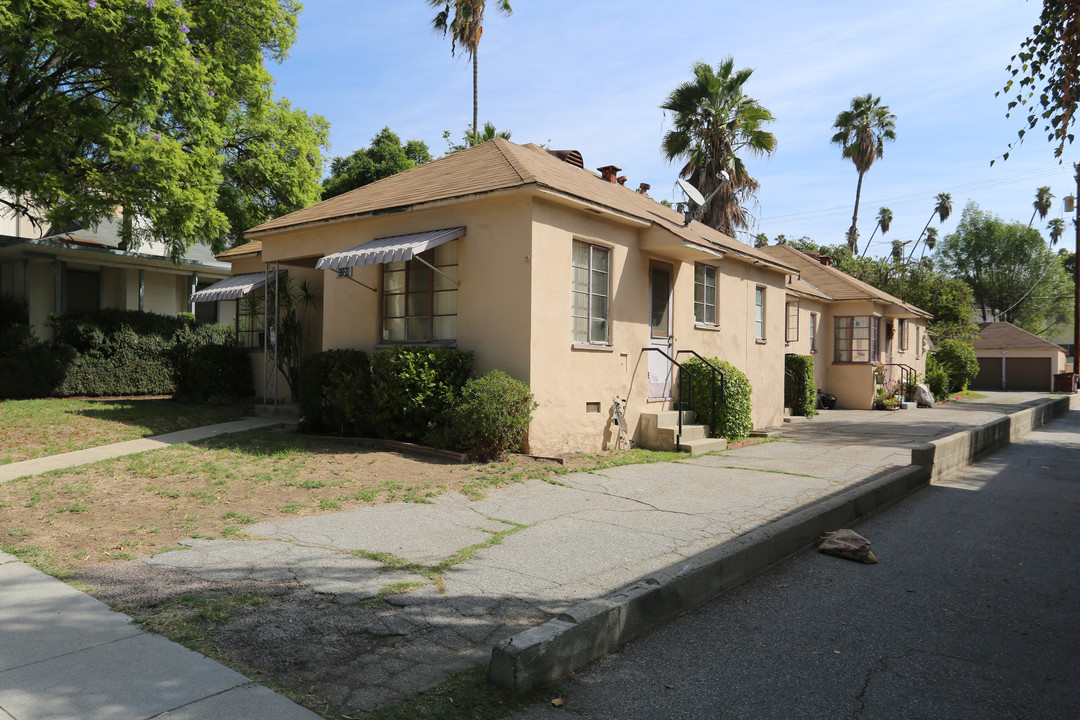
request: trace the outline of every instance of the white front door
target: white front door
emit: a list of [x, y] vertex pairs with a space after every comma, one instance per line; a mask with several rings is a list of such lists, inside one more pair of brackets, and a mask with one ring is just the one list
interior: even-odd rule
[[[653, 262], [650, 266], [650, 347], [659, 349], [671, 357], [673, 350], [672, 325], [672, 266]], [[671, 399], [673, 366], [670, 360], [659, 352], [648, 352], [648, 390], [649, 400]]]

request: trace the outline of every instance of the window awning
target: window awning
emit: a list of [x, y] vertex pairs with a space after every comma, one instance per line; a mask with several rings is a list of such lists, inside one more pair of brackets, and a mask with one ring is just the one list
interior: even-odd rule
[[369, 242], [346, 250], [324, 256], [316, 264], [317, 269], [329, 270], [413, 259], [415, 255], [465, 235], [466, 227], [456, 227], [419, 233], [381, 238]]
[[208, 302], [237, 299], [255, 289], [262, 287], [266, 281], [266, 273], [258, 272], [233, 276], [218, 282], [191, 295], [191, 302]]

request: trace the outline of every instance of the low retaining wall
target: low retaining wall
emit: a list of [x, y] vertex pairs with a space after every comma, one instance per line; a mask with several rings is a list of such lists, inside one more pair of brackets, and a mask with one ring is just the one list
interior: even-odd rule
[[1080, 410], [1080, 397], [1074, 396], [1039, 402], [993, 422], [912, 449], [912, 465], [872, 477], [824, 499], [601, 598], [580, 603], [551, 620], [506, 639], [493, 648], [488, 678], [502, 687], [524, 693], [538, 683], [554, 681], [678, 615], [746, 581], [818, 541], [824, 533], [841, 528], [897, 502], [929, 482], [1003, 446], [1069, 410], [1074, 403]]

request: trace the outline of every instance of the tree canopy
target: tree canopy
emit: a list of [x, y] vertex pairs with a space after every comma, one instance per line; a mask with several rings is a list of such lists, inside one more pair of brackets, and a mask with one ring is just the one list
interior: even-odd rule
[[[1055, 157], [1062, 157], [1066, 143], [1072, 143], [1074, 136], [1071, 130], [1080, 93], [1080, 0], [1043, 0], [1039, 23], [1033, 27], [1032, 32], [1021, 44], [1020, 50], [1012, 56], [1007, 69], [1011, 77], [996, 95], [1004, 93], [1009, 100], [1006, 117], [1010, 117], [1017, 108], [1026, 113], [1023, 126], [1018, 132], [1018, 141], [1009, 144], [1010, 149], [1023, 140], [1026, 132], [1041, 126], [1049, 142], [1056, 142]], [[1010, 152], [1004, 152], [1002, 158], [1007, 160]]]
[[239, 238], [244, 229], [269, 217], [303, 207], [318, 199], [322, 157], [328, 134], [327, 121], [272, 99], [267, 61], [283, 61], [295, 37], [300, 4], [294, 0], [142, 0], [121, 3], [109, 0], [11, 0], [0, 4], [0, 138], [0, 187], [8, 192], [1, 203], [41, 224], [94, 223], [123, 211], [141, 222], [124, 223], [131, 246], [147, 235], [167, 243], [176, 259], [194, 242], [206, 242], [218, 250]]
[[498, 131], [492, 122], [488, 121], [484, 125], [482, 133], [478, 133], [471, 127], [467, 128], [463, 134], [461, 143], [456, 143], [452, 140], [451, 131], [447, 130], [443, 132], [443, 139], [447, 144], [448, 148], [446, 154], [452, 154], [495, 138], [511, 139], [512, 135], [510, 130]]
[[345, 157], [337, 157], [332, 160], [330, 174], [323, 182], [322, 196], [324, 200], [433, 160], [424, 141], [410, 140], [403, 144], [399, 136], [386, 126], [372, 140], [369, 148], [362, 148]]
[[[736, 229], [749, 229], [751, 219], [743, 206], [753, 200], [760, 183], [749, 174], [744, 162], [744, 155], [770, 155], [776, 148], [776, 138], [765, 126], [774, 121], [773, 115], [755, 99], [746, 94], [744, 87], [754, 70], [748, 68], [734, 70], [734, 59], [729, 56], [714, 68], [703, 62], [693, 64], [693, 78], [675, 88], [661, 107], [673, 114], [673, 128], [664, 135], [662, 149], [667, 159], [686, 161], [679, 173], [707, 197], [719, 186], [724, 185], [703, 212], [701, 222], [734, 236]], [[721, 171], [728, 173], [730, 179], [724, 184]]]
[[1052, 252], [1038, 231], [1020, 222], [1008, 223], [982, 210], [973, 202], [969, 202], [963, 212], [956, 231], [943, 239], [938, 247], [938, 255], [946, 272], [965, 281], [972, 289], [976, 304], [981, 308], [983, 320], [1004, 319], [1037, 334], [1044, 332], [1070, 318], [1071, 284], [1058, 257]]

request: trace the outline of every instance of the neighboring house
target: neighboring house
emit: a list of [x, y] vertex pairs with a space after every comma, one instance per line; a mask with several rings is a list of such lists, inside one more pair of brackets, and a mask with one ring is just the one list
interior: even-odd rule
[[745, 372], [753, 388], [753, 425], [759, 429], [782, 423], [787, 281], [795, 268], [695, 221], [685, 226], [682, 215], [621, 184], [614, 166], [601, 168], [601, 176], [584, 169], [580, 154], [495, 139], [260, 225], [246, 234], [255, 241], [221, 255], [240, 274], [278, 271], [313, 280], [321, 297], [318, 349], [351, 348], [369, 351], [401, 344], [455, 347], [474, 352], [476, 373], [499, 368], [529, 385], [538, 404], [528, 435], [528, 451], [540, 454], [595, 450], [612, 445], [610, 410], [614, 397], [626, 398], [625, 415], [631, 434], [639, 438], [641, 414], [671, 409], [676, 395], [670, 358], [687, 359], [686, 350], [727, 361]]
[[928, 342], [926, 324], [930, 314], [832, 267], [829, 257], [808, 255], [786, 245], [761, 247], [761, 252], [778, 262], [797, 268], [799, 276], [787, 286], [787, 330], [790, 352], [814, 355], [817, 387], [837, 397], [837, 408], [868, 409], [872, 407], [877, 385], [874, 376], [875, 365], [882, 364], [886, 366], [886, 381], [899, 381], [905, 375], [924, 376]]
[[204, 322], [233, 322], [232, 304], [220, 307], [217, 303], [193, 305], [189, 298], [196, 290], [230, 276], [230, 264], [214, 259], [209, 247], [194, 245], [178, 265], [171, 260], [164, 245], [147, 242], [132, 252], [123, 248], [119, 234], [120, 220], [105, 219], [95, 228], [73, 227], [48, 231], [42, 238], [25, 218], [0, 217], [0, 293], [22, 300], [28, 308], [31, 327], [40, 339], [52, 334], [46, 323], [51, 314], [68, 310], [96, 310], [106, 308], [143, 310], [170, 315], [192, 311]]
[[979, 373], [970, 384], [972, 390], [1050, 391], [1053, 387], [1053, 375], [1066, 372], [1066, 352], [1062, 347], [1026, 331], [1008, 322], [990, 322], [980, 324], [980, 336], [973, 344], [979, 364]]

